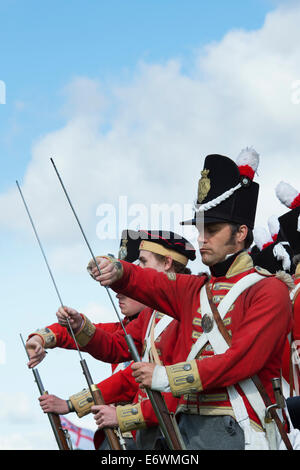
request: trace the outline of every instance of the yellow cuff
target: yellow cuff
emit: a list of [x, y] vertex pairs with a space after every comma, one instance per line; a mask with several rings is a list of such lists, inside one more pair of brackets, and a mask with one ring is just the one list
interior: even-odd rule
[[36, 331], [34, 334], [39, 335], [42, 339], [44, 343], [43, 345], [44, 349], [53, 348], [56, 346], [56, 337], [54, 333], [48, 328], [44, 328]]
[[94, 324], [84, 315], [83, 314], [83, 318], [84, 322], [82, 327], [81, 328], [75, 335], [77, 342], [80, 347], [85, 347], [89, 342], [93, 336], [96, 330], [96, 328]]
[[88, 389], [85, 389], [80, 392], [71, 396], [70, 395], [69, 401], [70, 400], [79, 418], [80, 418], [91, 412], [91, 408], [94, 404], [94, 402], [90, 392]]
[[122, 433], [128, 431], [136, 429], [141, 429], [146, 428], [146, 424], [142, 413], [140, 404], [133, 404], [135, 405], [129, 404], [131, 405], [117, 406], [116, 408], [117, 418], [120, 429]]
[[178, 363], [170, 366], [166, 366], [166, 370], [169, 380], [169, 382], [172, 394], [176, 397], [186, 394], [192, 393], [199, 392], [203, 389], [198, 370], [196, 360], [191, 360], [193, 361]]

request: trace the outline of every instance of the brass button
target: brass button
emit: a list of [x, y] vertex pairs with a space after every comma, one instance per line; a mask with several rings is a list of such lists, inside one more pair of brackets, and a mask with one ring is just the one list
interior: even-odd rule
[[187, 376], [186, 381], [189, 383], [193, 383], [195, 380], [193, 376], [192, 375], [188, 375], [190, 376]]
[[201, 320], [201, 326], [204, 332], [206, 333], [210, 332], [213, 328], [214, 322], [214, 320], [212, 316], [208, 314], [204, 314]]

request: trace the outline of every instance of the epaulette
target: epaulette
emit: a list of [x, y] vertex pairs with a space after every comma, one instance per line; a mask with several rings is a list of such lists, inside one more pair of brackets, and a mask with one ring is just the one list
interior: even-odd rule
[[166, 274], [169, 280], [174, 281], [176, 280], [176, 273], [170, 272], [166, 273]]
[[284, 271], [277, 271], [275, 275], [275, 277], [285, 283], [290, 291], [292, 291], [295, 287], [294, 281], [291, 275], [287, 273]]
[[273, 276], [275, 275], [271, 273], [266, 269], [259, 266], [254, 266], [255, 271], [260, 274], [264, 276], [269, 277]]
[[278, 279], [287, 285], [288, 289], [291, 291], [295, 286], [293, 279], [291, 275], [282, 270], [275, 273], [271, 273], [267, 270], [259, 266], [255, 266], [254, 269], [260, 274], [267, 277], [274, 277]]

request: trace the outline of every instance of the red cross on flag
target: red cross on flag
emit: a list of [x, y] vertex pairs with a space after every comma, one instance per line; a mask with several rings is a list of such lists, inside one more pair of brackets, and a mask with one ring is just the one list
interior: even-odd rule
[[73, 445], [73, 449], [88, 450], [95, 450], [93, 441], [94, 431], [84, 428], [79, 427], [75, 425], [63, 416], [60, 416], [62, 427], [68, 431]]

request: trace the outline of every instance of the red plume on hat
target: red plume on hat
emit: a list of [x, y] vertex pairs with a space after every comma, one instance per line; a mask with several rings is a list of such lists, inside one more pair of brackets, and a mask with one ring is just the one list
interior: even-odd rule
[[263, 250], [268, 246], [272, 244], [273, 244], [273, 240], [270, 235], [270, 234], [265, 228], [261, 227], [255, 227], [253, 231], [254, 241], [259, 250]]
[[239, 169], [239, 171], [242, 177], [246, 177], [252, 181], [256, 172], [257, 172], [258, 167], [259, 163], [259, 154], [251, 147], [246, 147], [245, 149], [241, 150], [241, 151], [237, 158], [236, 163]]
[[291, 209], [294, 209], [300, 206], [300, 193], [288, 183], [281, 181], [276, 187], [275, 191], [278, 198], [282, 204]]
[[271, 272], [275, 272], [275, 270], [282, 269], [286, 271], [290, 271], [291, 267], [291, 258], [289, 253], [285, 247], [286, 242], [281, 242], [277, 243], [272, 237], [270, 233], [265, 228], [261, 227], [255, 227], [253, 231], [254, 241], [260, 252], [258, 255], [256, 252], [255, 261], [258, 265], [267, 269]]

